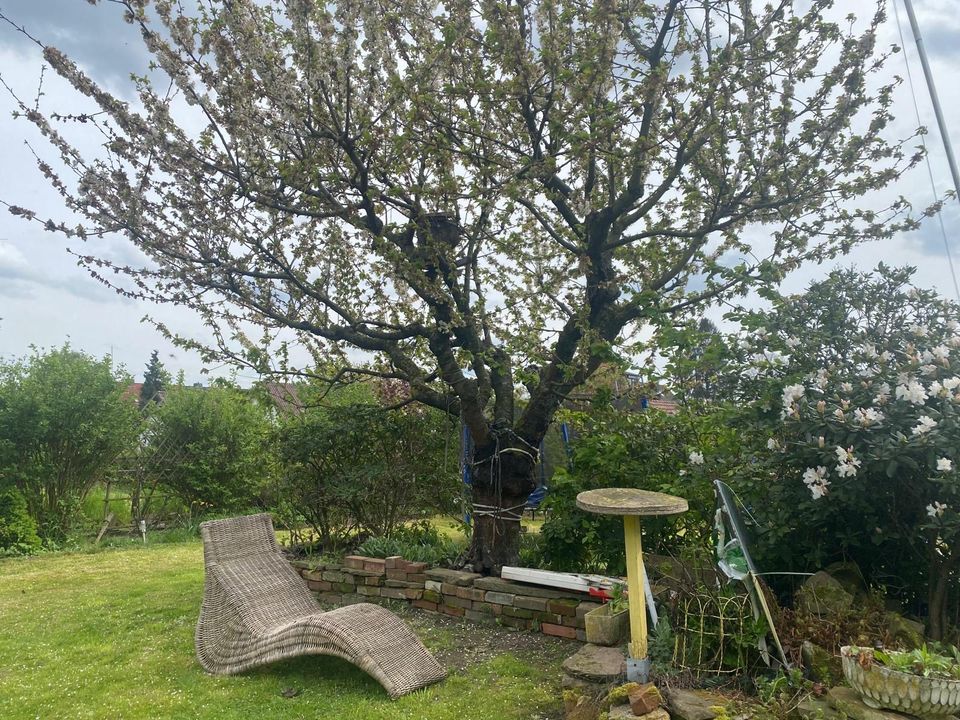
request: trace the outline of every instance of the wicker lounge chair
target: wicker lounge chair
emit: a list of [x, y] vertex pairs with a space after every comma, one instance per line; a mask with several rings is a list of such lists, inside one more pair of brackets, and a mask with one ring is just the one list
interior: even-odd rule
[[312, 654], [334, 655], [349, 661], [374, 677], [395, 698], [443, 679], [445, 671], [399, 617], [383, 608], [367, 603], [351, 605], [328, 612], [321, 611], [308, 588], [279, 552], [270, 515], [261, 514], [200, 524], [204, 545], [205, 583], [203, 600], [195, 637], [196, 651], [200, 664], [210, 673], [231, 674], [287, 657]]

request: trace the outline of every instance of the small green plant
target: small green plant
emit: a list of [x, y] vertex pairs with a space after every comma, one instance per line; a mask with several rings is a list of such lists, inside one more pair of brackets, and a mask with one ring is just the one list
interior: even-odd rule
[[873, 658], [882, 665], [895, 670], [920, 676], [945, 679], [960, 680], [960, 650], [954, 647], [940, 645], [936, 650], [925, 645], [920, 648], [909, 651], [887, 651], [877, 650], [873, 651]]
[[624, 591], [624, 585], [621, 583], [615, 583], [611, 592], [611, 598], [609, 602], [609, 609], [611, 614], [618, 613], [629, 608], [629, 601], [627, 596]]
[[0, 492], [0, 556], [7, 554], [11, 555], [30, 554], [38, 551], [41, 546], [41, 539], [37, 536], [37, 524], [29, 514], [26, 501], [22, 495], [16, 490], [11, 488]]

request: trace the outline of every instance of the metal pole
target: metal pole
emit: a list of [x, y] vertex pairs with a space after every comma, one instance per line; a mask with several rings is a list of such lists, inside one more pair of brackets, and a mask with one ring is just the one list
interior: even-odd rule
[[946, 126], [919, 27], [911, 0], [904, 0], [906, 9], [929, 92], [948, 161], [958, 201], [960, 201], [960, 171], [957, 166], [949, 135]]

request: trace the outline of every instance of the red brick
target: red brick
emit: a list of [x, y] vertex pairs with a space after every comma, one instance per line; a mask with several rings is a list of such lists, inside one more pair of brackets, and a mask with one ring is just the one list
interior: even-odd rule
[[425, 584], [428, 579], [426, 573], [417, 573], [407, 572], [407, 580], [411, 582], [416, 582], [421, 584]]
[[465, 613], [465, 609], [458, 607], [454, 607], [444, 604], [438, 607], [440, 612], [448, 615], [458, 617], [462, 617]]
[[364, 584], [368, 586], [382, 586], [384, 581], [382, 576], [372, 576], [364, 578]]
[[438, 608], [437, 603], [425, 600], [419, 599], [413, 601], [412, 604], [415, 607], [429, 611], [436, 612]]
[[385, 569], [389, 570], [398, 568], [398, 563], [403, 560], [401, 556], [390, 556], [385, 559]]
[[386, 577], [391, 580], [406, 581], [407, 579], [407, 574], [405, 570], [399, 569], [392, 569], [390, 570], [386, 570]]
[[571, 639], [576, 639], [576, 628], [544, 623], [541, 626], [541, 631], [547, 635]]
[[410, 600], [417, 600], [421, 599], [423, 593], [423, 589], [404, 588], [406, 589], [402, 589], [405, 597]]
[[385, 569], [385, 559], [365, 558], [363, 564], [363, 570], [383, 572]]
[[332, 590], [332, 583], [321, 580], [307, 580], [307, 585], [310, 590], [316, 592], [327, 592]]
[[359, 569], [363, 570], [365, 561], [369, 559], [362, 556], [349, 555], [344, 557], [344, 565], [348, 568]]
[[560, 598], [551, 600], [548, 603], [548, 609], [550, 612], [566, 616], [576, 616], [576, 609], [579, 601], [571, 599]]
[[470, 587], [458, 587], [456, 591], [456, 597], [473, 601], [484, 601], [485, 591], [481, 589]]
[[424, 573], [428, 566], [428, 564], [424, 562], [413, 562], [404, 560], [400, 560], [398, 563], [398, 567], [409, 573]]

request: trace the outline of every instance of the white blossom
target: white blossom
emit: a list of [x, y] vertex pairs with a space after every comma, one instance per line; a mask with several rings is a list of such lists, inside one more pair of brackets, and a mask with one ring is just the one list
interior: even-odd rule
[[812, 495], [813, 499], [819, 499], [827, 494], [830, 483], [826, 477], [827, 473], [827, 468], [821, 465], [816, 468], [807, 468], [803, 474], [803, 481], [810, 491]]
[[769, 438], [767, 442], [767, 448], [770, 450], [775, 450], [779, 449], [779, 445], [778, 441], [774, 438]]
[[935, 501], [926, 507], [927, 513], [931, 518], [937, 518], [941, 517], [949, 506], [946, 504]]
[[783, 391], [783, 408], [785, 414], [789, 414], [793, 407], [794, 402], [802, 397], [805, 393], [805, 389], [803, 385], [797, 384], [786, 386]]
[[875, 398], [875, 403], [879, 405], [885, 404], [889, 400], [891, 391], [890, 385], [885, 382], [877, 387], [877, 394]]
[[933, 357], [938, 360], [943, 361], [947, 360], [950, 353], [950, 349], [946, 344], [942, 344], [932, 349], [932, 353]]
[[853, 386], [851, 383], [847, 382], [843, 382], [842, 384], [841, 382], [841, 390], [846, 393], [851, 393], [853, 390]]
[[854, 456], [852, 447], [848, 448], [844, 448], [838, 445], [835, 449], [838, 461], [836, 471], [840, 477], [844, 477], [855, 476], [861, 464], [860, 460]]
[[905, 383], [898, 385], [895, 392], [897, 400], [904, 399], [914, 404], [922, 405], [927, 398], [927, 394], [922, 384], [912, 378]]
[[886, 363], [893, 359], [893, 354], [888, 351], [884, 351], [879, 355], [879, 359], [883, 362]]
[[922, 324], [915, 324], [908, 327], [909, 332], [917, 337], [927, 337], [929, 330], [927, 326]]
[[854, 421], [864, 427], [878, 423], [882, 421], [884, 417], [883, 413], [872, 408], [856, 408], [854, 411]]
[[918, 418], [918, 424], [912, 430], [912, 434], [915, 436], [919, 436], [925, 434], [937, 426], [937, 422], [928, 416], [924, 415]]
[[960, 386], [960, 377], [952, 377], [942, 380], [943, 387], [947, 390], [953, 390]]
[[936, 381], [931, 382], [928, 388], [929, 394], [931, 397], [935, 397], [940, 396], [945, 394], [944, 387], [940, 382], [935, 380]]
[[704, 461], [704, 458], [703, 454], [697, 451], [692, 451], [689, 456], [689, 460], [691, 464], [698, 465], [703, 465]]
[[860, 351], [866, 358], [873, 359], [877, 357], [877, 351], [875, 345], [871, 343], [866, 343], [860, 347]]
[[785, 339], [785, 344], [791, 349], [795, 349], [802, 343], [797, 337], [790, 336]]
[[949, 472], [953, 469], [953, 464], [951, 459], [943, 457], [937, 459], [937, 465], [936, 470], [943, 472]]
[[937, 370], [937, 366], [932, 364], [925, 364], [920, 367], [920, 370], [923, 375], [931, 375], [935, 374]]

